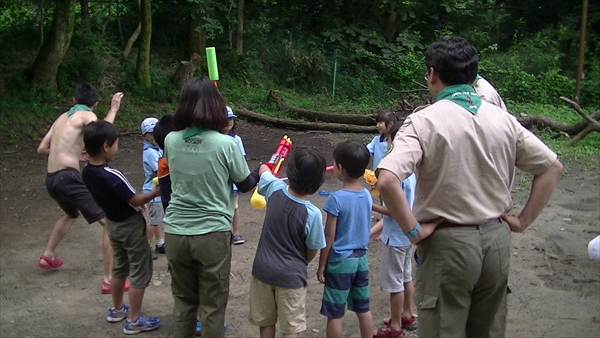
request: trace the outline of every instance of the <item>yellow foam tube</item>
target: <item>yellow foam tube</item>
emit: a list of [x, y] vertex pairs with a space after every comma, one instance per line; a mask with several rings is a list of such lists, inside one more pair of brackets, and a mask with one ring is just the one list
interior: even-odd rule
[[250, 200], [250, 204], [256, 209], [260, 210], [265, 208], [266, 206], [266, 201], [265, 197], [259, 194], [258, 191], [258, 187], [256, 187], [253, 194], [252, 195]]

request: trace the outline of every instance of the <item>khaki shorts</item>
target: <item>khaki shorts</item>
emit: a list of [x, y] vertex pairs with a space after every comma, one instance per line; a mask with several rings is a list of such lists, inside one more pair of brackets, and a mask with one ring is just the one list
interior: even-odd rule
[[131, 287], [138, 289], [144, 289], [148, 286], [152, 276], [153, 267], [151, 249], [149, 245], [146, 230], [146, 220], [140, 212], [123, 221], [115, 222], [107, 219], [107, 229], [114, 256], [112, 274], [114, 278], [123, 279], [130, 276]]
[[263, 327], [274, 325], [279, 321], [282, 334], [294, 334], [302, 332], [306, 330], [305, 304], [306, 294], [306, 287], [295, 289], [290, 289], [273, 286], [262, 282], [252, 276], [250, 291], [250, 305], [249, 322], [254, 325]]
[[234, 209], [238, 209], [239, 195], [238, 197], [237, 195], [233, 197], [233, 199]]
[[151, 202], [147, 204], [148, 217], [149, 219], [148, 224], [151, 226], [157, 226], [163, 223], [164, 214], [164, 210], [162, 204], [162, 202]]
[[412, 265], [411, 261], [412, 257], [412, 244], [404, 247], [395, 247], [384, 245], [382, 249], [380, 271], [380, 285], [381, 291], [388, 293], [398, 293], [404, 291], [404, 284], [412, 281]]

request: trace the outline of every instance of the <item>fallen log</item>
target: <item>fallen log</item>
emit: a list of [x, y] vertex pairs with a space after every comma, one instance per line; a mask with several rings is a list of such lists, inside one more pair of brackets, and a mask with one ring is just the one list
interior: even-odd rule
[[350, 114], [334, 113], [313, 111], [297, 107], [295, 107], [284, 102], [282, 94], [276, 90], [271, 90], [269, 93], [269, 97], [275, 101], [279, 109], [282, 109], [290, 111], [296, 114], [299, 118], [303, 118], [315, 122], [323, 122], [341, 124], [346, 124], [364, 126], [374, 126], [375, 124], [376, 114]]
[[[587, 120], [583, 120], [574, 124], [570, 124], [563, 122], [554, 120], [548, 117], [539, 115], [535, 116], [526, 114], [522, 114], [515, 118], [525, 127], [529, 129], [535, 128], [540, 129], [550, 129], [553, 131], [566, 133], [572, 136], [576, 135], [585, 129], [588, 124]], [[600, 111], [598, 111], [589, 116], [596, 121], [600, 120]]]
[[246, 118], [252, 121], [256, 121], [270, 124], [276, 127], [304, 130], [321, 130], [342, 132], [363, 133], [375, 133], [374, 122], [371, 127], [357, 125], [321, 122], [318, 123], [306, 121], [287, 119], [273, 117], [260, 114], [244, 109], [238, 108], [234, 110], [236, 115]]

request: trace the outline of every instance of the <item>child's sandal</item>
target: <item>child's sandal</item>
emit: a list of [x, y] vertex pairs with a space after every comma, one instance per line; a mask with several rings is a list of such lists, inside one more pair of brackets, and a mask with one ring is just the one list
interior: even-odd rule
[[404, 338], [404, 333], [402, 329], [398, 330], [395, 330], [390, 327], [385, 327], [387, 328], [378, 329], [376, 335], [375, 333], [374, 338], [382, 338], [387, 337], [400, 338]]

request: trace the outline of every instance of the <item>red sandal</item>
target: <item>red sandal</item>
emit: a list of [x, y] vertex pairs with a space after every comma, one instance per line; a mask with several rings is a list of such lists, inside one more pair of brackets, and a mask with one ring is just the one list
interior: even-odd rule
[[[406, 318], [402, 318], [402, 328], [406, 330], [412, 331], [417, 329], [417, 326], [416, 319], [414, 316], [408, 319]], [[390, 326], [391, 318], [387, 318], [383, 320], [384, 325], [389, 326]]]
[[411, 318], [405, 319], [407, 318], [402, 318], [402, 328], [406, 330], [412, 331], [417, 329], [417, 325], [416, 318], [411, 316]]
[[[58, 257], [54, 257], [54, 259], [50, 259], [50, 258], [44, 255], [41, 255], [39, 260], [37, 264], [38, 266], [39, 267], [45, 270], [55, 269], [59, 268], [63, 265], [63, 261], [59, 258]], [[46, 264], [41, 263], [40, 261], [44, 261]]]
[[373, 336], [374, 338], [387, 337], [400, 338], [404, 338], [404, 333], [402, 329], [399, 330], [395, 330], [390, 327], [385, 327], [387, 328], [378, 329], [376, 334]]
[[[111, 294], [112, 290], [111, 285], [109, 282], [105, 282], [104, 279], [101, 284], [101, 293], [104, 294]], [[124, 285], [124, 292], [125, 292], [129, 291], [130, 287], [130, 282], [127, 278]]]

